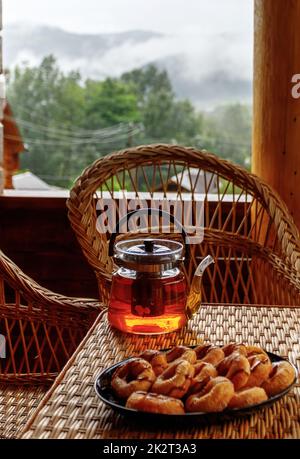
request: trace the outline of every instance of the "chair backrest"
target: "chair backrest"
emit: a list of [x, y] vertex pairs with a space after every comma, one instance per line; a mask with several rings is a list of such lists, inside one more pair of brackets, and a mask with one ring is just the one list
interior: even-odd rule
[[102, 300], [108, 301], [113, 262], [108, 253], [108, 245], [112, 229], [111, 225], [105, 233], [99, 231], [99, 209], [110, 200], [116, 204], [117, 214], [121, 213], [117, 199], [125, 196], [128, 208], [130, 199], [135, 199], [138, 203], [158, 199], [166, 200], [173, 196], [177, 202], [191, 201], [192, 222], [196, 220], [199, 209], [195, 204], [200, 197], [203, 202], [204, 228], [204, 239], [202, 243], [192, 245], [189, 261], [184, 268], [189, 282], [200, 259], [209, 252], [214, 256], [217, 263], [206, 271], [203, 292], [204, 300], [212, 302], [274, 304], [299, 304], [300, 247], [298, 231], [283, 201], [264, 181], [240, 167], [207, 152], [188, 147], [156, 144], [131, 148], [110, 154], [96, 161], [82, 173], [73, 186], [67, 203], [70, 221], [84, 254], [96, 273]]

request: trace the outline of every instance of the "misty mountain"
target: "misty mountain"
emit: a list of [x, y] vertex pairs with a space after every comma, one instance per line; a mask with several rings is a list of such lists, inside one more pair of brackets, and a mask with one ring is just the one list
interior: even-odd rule
[[252, 89], [251, 74], [251, 64], [243, 49], [234, 36], [227, 34], [216, 35], [213, 41], [203, 36], [172, 36], [150, 31], [139, 30], [117, 33], [93, 34], [82, 34], [68, 32], [59, 28], [46, 26], [33, 26], [14, 24], [6, 27], [3, 32], [4, 38], [3, 46], [4, 64], [7, 69], [27, 61], [30, 65], [38, 65], [44, 56], [52, 54], [56, 57], [61, 68], [66, 71], [79, 70], [84, 78], [102, 79], [109, 76], [116, 77], [127, 71], [153, 63], [159, 67], [168, 71], [175, 91], [178, 97], [183, 98], [188, 97], [198, 108], [209, 108], [225, 102], [250, 102]]
[[203, 75], [199, 75], [199, 79], [193, 78], [186, 74], [185, 69], [186, 59], [184, 55], [167, 57], [162, 60], [153, 61], [160, 69], [166, 69], [170, 75], [176, 95], [180, 98], [188, 98], [199, 108], [210, 108], [224, 103], [237, 102], [250, 104], [252, 97], [252, 80], [240, 77], [238, 74], [234, 75], [225, 69], [215, 70], [212, 69], [209, 73]]

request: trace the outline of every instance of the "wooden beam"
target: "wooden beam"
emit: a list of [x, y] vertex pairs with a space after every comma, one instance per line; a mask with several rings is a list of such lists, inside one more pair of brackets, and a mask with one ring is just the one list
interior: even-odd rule
[[[3, 116], [3, 101], [0, 96], [0, 195], [3, 193], [4, 183], [3, 158], [3, 126], [1, 120], [2, 122]], [[2, 37], [1, 33], [2, 29], [2, 0], [0, 0], [0, 82], [0, 86], [5, 82], [1, 81], [1, 77], [3, 73], [2, 62]], [[2, 92], [3, 94], [3, 89], [0, 87], [0, 93]]]
[[299, 229], [300, 226], [300, 98], [296, 99], [292, 95], [293, 84], [292, 79], [293, 75], [300, 74], [300, 0], [255, 0], [254, 25], [254, 108], [252, 170], [277, 190], [286, 203]]

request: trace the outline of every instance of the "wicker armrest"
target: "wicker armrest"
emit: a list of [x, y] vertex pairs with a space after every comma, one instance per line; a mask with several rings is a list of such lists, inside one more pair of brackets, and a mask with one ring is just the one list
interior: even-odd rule
[[41, 286], [27, 275], [0, 250], [0, 350], [1, 354], [0, 363], [0, 438], [15, 437], [48, 388], [77, 348], [99, 314], [106, 307], [96, 299], [80, 298], [73, 298], [55, 293]]
[[[96, 312], [101, 310], [104, 306], [100, 302], [95, 299], [83, 298], [78, 298], [68, 297], [51, 291], [41, 286], [35, 281], [24, 273], [20, 268], [1, 251], [0, 252], [0, 283], [1, 281], [1, 276], [10, 286], [12, 288], [29, 303], [35, 306], [41, 305], [45, 307], [49, 306], [52, 307], [56, 305], [61, 307], [68, 308], [75, 311]], [[0, 298], [0, 302], [5, 303], [5, 298]]]
[[43, 384], [54, 379], [73, 353], [93, 323], [97, 316], [105, 306], [95, 299], [77, 298], [72, 298], [52, 292], [41, 286], [27, 275], [0, 250], [0, 333], [5, 339], [6, 357], [0, 360], [0, 380], [6, 382]]

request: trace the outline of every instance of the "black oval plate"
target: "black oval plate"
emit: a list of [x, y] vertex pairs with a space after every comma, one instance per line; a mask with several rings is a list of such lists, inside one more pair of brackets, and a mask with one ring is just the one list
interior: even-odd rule
[[209, 423], [217, 423], [222, 421], [231, 420], [241, 416], [248, 416], [260, 409], [268, 407], [288, 393], [296, 382], [298, 374], [296, 367], [289, 361], [273, 353], [267, 352], [269, 357], [272, 362], [287, 361], [291, 364], [295, 372], [295, 378], [292, 384], [283, 391], [276, 395], [261, 403], [244, 408], [227, 410], [217, 413], [207, 413], [197, 412], [181, 414], [161, 414], [145, 412], [125, 407], [124, 402], [117, 398], [111, 388], [111, 378], [116, 369], [132, 358], [128, 358], [110, 367], [97, 376], [95, 383], [95, 390], [100, 399], [114, 410], [121, 414], [139, 421], [150, 421], [168, 423], [172, 422], [179, 423], [187, 421]]

